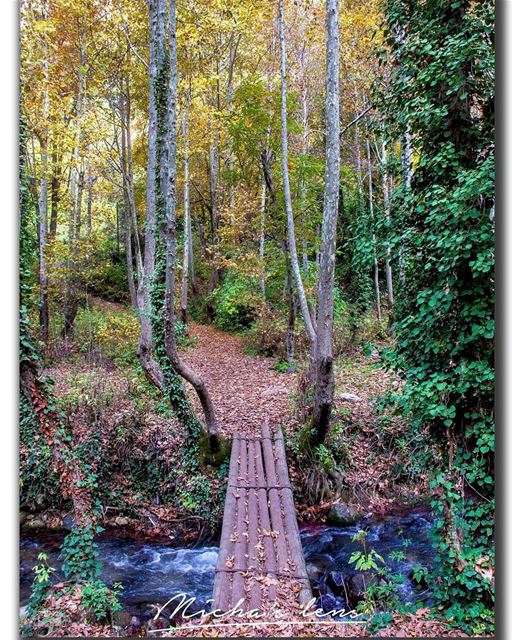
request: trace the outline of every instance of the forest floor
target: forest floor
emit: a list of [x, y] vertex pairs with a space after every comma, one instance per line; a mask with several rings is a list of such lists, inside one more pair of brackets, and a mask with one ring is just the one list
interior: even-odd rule
[[[226, 333], [210, 325], [190, 323], [190, 334], [197, 339], [196, 344], [186, 349], [182, 355], [185, 361], [201, 374], [211, 395], [220, 428], [223, 434], [229, 436], [236, 432], [245, 433], [258, 433], [264, 421], [268, 420], [270, 425], [289, 424], [292, 414], [290, 395], [296, 389], [297, 375], [293, 373], [281, 373], [274, 368], [274, 362], [271, 358], [259, 356], [250, 356], [245, 353], [241, 336]], [[194, 400], [196, 411], [200, 415], [200, 407], [196, 394], [190, 393]]]

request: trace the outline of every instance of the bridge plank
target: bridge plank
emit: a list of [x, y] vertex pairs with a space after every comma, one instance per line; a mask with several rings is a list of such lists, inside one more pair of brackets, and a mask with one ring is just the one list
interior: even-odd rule
[[[234, 486], [239, 473], [240, 439], [236, 435], [233, 439], [227, 490], [226, 495], [221, 538], [217, 563], [217, 568], [221, 568], [225, 569], [229, 557], [234, 555], [234, 544], [232, 541], [232, 536], [235, 530], [236, 500]], [[213, 593], [213, 601], [219, 609], [225, 610], [228, 604], [231, 587], [231, 576], [224, 571], [216, 574]]]
[[[292, 562], [295, 567], [295, 575], [301, 576], [303, 587], [300, 597], [301, 604], [304, 605], [311, 599], [310, 590], [298, 527], [295, 507], [291, 490], [284, 489], [280, 491], [283, 509], [288, 547]], [[279, 482], [283, 485], [289, 485], [289, 479], [283, 435], [279, 427], [275, 440], [276, 466]]]
[[[264, 485], [265, 479], [263, 463], [263, 455], [260, 441], [255, 442], [256, 458], [256, 465], [258, 477], [262, 485], [258, 492], [259, 496], [260, 522], [260, 535], [263, 540], [265, 567], [269, 573], [275, 574], [277, 571], [276, 553], [273, 538], [265, 533], [271, 531], [270, 516], [268, 502], [268, 496]], [[268, 600], [272, 602], [276, 600], [276, 586], [272, 582], [268, 587]]]
[[263, 435], [262, 444], [264, 457], [265, 473], [267, 482], [268, 500], [272, 526], [272, 530], [276, 551], [278, 571], [283, 574], [289, 572], [288, 556], [285, 537], [284, 536], [284, 527], [281, 510], [282, 508], [278, 490], [275, 488], [278, 484], [273, 450], [268, 423], [264, 423], [262, 431]]
[[[250, 487], [248, 501], [248, 516], [249, 554], [247, 566], [249, 572], [259, 572], [260, 567], [258, 551], [258, 530], [259, 520], [258, 497], [256, 486], [256, 474], [255, 443], [253, 439], [248, 442], [248, 483]], [[250, 593], [250, 609], [259, 609], [261, 605], [261, 588], [260, 583], [256, 580], [252, 578], [249, 591]]]
[[[247, 569], [247, 537], [248, 535], [246, 523], [247, 515], [247, 492], [244, 486], [240, 486], [238, 490], [237, 499], [236, 535], [234, 561], [234, 566], [237, 572], [233, 574], [232, 593], [232, 606], [236, 605], [238, 601], [245, 598], [245, 586], [244, 579], [241, 573]], [[239, 482], [245, 484], [247, 479], [247, 440], [244, 438], [240, 438], [240, 453]]]

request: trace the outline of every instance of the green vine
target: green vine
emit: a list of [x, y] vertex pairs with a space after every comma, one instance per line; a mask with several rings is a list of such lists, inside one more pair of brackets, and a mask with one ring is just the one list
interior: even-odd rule
[[438, 552], [431, 582], [435, 603], [449, 623], [469, 633], [482, 634], [493, 632], [494, 515], [494, 319], [494, 84], [493, 3], [463, 1], [418, 3], [411, 0], [387, 0], [382, 4], [386, 17], [384, 31], [387, 49], [381, 56], [386, 63], [392, 92], [379, 90], [375, 97], [385, 117], [389, 135], [401, 140], [409, 132], [417, 154], [411, 188], [396, 190], [393, 206], [393, 224], [385, 230], [394, 254], [403, 251], [405, 282], [394, 310], [396, 346], [385, 354], [389, 365], [402, 376], [406, 384], [396, 400], [400, 412], [411, 417], [412, 438], [427, 426], [430, 434], [430, 449], [436, 451], [434, 465], [425, 463], [424, 469], [431, 473], [432, 506], [435, 515], [434, 540]]

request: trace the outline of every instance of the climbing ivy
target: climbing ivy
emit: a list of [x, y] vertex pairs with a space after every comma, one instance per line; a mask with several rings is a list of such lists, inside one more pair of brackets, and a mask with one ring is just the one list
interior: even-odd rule
[[390, 138], [400, 139], [410, 130], [415, 151], [415, 168], [411, 189], [396, 191], [392, 225], [387, 234], [396, 256], [400, 247], [405, 261], [405, 283], [395, 309], [396, 346], [385, 354], [389, 365], [401, 374], [406, 384], [397, 400], [401, 411], [411, 416], [412, 430], [428, 425], [436, 450], [437, 462], [431, 476], [432, 504], [435, 516], [434, 539], [438, 553], [432, 583], [435, 604], [449, 622], [471, 633], [491, 632], [493, 625], [493, 523], [494, 501], [493, 349], [494, 233], [494, 85], [493, 2], [465, 0], [418, 2], [411, 0], [388, 0], [384, 1], [386, 50], [380, 54], [389, 82], [375, 91], [380, 110], [385, 114]]

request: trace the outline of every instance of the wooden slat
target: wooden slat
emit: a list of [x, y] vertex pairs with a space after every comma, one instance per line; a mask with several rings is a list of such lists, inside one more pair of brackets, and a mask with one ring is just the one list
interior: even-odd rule
[[[258, 539], [259, 512], [258, 501], [258, 494], [256, 489], [253, 488], [248, 491], [248, 537], [249, 547], [247, 568], [249, 572], [258, 572], [260, 567], [257, 547]], [[248, 484], [252, 487], [256, 486], [256, 476], [255, 443], [254, 439], [248, 442]], [[261, 605], [261, 587], [259, 582], [253, 576], [250, 587], [249, 592], [250, 609], [260, 609]]]
[[[242, 485], [238, 490], [237, 504], [236, 535], [234, 561], [235, 568], [239, 571], [245, 571], [247, 567], [247, 528], [246, 524], [247, 510], [246, 499], [247, 501], [247, 491]], [[231, 606], [235, 606], [239, 600], [245, 598], [245, 588], [244, 579], [241, 573], [234, 573], [233, 578], [231, 602]], [[244, 438], [240, 438], [240, 451], [239, 482], [247, 481], [247, 440]]]
[[[303, 577], [303, 588], [300, 597], [301, 605], [307, 604], [311, 600], [312, 595], [307, 575], [305, 562], [300, 537], [292, 492], [287, 490], [281, 490], [280, 493], [285, 523], [286, 533], [288, 544], [288, 551], [295, 567], [295, 574]], [[289, 476], [287, 466], [283, 434], [279, 428], [275, 440], [276, 468], [279, 480], [284, 485], [289, 483]]]
[[[262, 486], [258, 491], [259, 499], [260, 534], [263, 538], [264, 551], [265, 557], [265, 568], [270, 572], [274, 574], [277, 570], [276, 554], [272, 537], [265, 533], [271, 531], [270, 517], [268, 505], [268, 497], [266, 489]], [[258, 478], [263, 485], [265, 478], [261, 442], [255, 442], [256, 468]], [[271, 602], [275, 601], [276, 595], [276, 588], [274, 584], [268, 585], [268, 598]]]
[[267, 483], [268, 500], [272, 526], [272, 531], [275, 532], [274, 542], [276, 550], [278, 572], [285, 573], [289, 571], [288, 556], [284, 534], [284, 528], [281, 511], [280, 497], [278, 490], [274, 488], [277, 484], [277, 475], [275, 467], [274, 453], [270, 436], [270, 432], [267, 422], [263, 427], [263, 437], [262, 443], [264, 458], [265, 472]]
[[228, 574], [221, 572], [226, 566], [226, 562], [229, 556], [233, 554], [234, 545], [231, 541], [232, 532], [234, 528], [234, 523], [236, 511], [236, 506], [235, 489], [229, 487], [229, 485], [234, 485], [239, 474], [239, 465], [240, 441], [238, 437], [234, 437], [232, 443], [232, 447], [228, 480], [228, 485], [226, 496], [219, 553], [216, 567], [218, 572], [216, 576], [214, 584], [213, 597], [214, 608], [226, 610], [228, 599], [228, 589], [230, 580]]
[[[258, 556], [256, 547], [257, 543], [258, 513], [258, 496], [255, 489], [251, 488], [248, 492], [248, 523], [249, 543], [248, 564], [247, 566], [249, 570], [255, 570], [259, 568]], [[252, 439], [248, 444], [248, 482], [249, 486], [254, 487], [256, 483], [255, 444]]]

